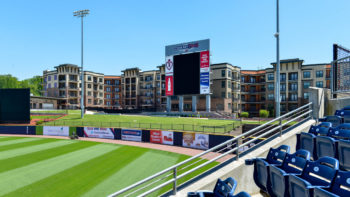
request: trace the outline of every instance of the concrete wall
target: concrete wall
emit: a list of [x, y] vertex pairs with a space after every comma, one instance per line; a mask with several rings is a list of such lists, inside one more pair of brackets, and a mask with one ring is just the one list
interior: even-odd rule
[[335, 111], [341, 109], [346, 106], [349, 106], [350, 104], [350, 97], [344, 98], [337, 98], [335, 99], [331, 98], [330, 90], [329, 91], [326, 95], [327, 95], [325, 107], [325, 115], [334, 115]]
[[241, 191], [245, 191], [252, 195], [258, 194], [260, 190], [255, 184], [253, 177], [253, 173], [254, 169], [253, 165], [247, 166], [245, 164], [245, 159], [250, 159], [258, 157], [266, 157], [266, 156], [271, 146], [275, 148], [283, 144], [291, 146], [291, 153], [295, 153], [296, 141], [296, 134], [303, 131], [307, 131], [315, 122], [314, 120], [309, 120], [285, 134], [281, 137], [279, 137], [267, 143], [261, 147], [249, 154], [242, 157], [237, 161], [232, 162], [214, 173], [207, 176], [185, 188], [179, 191], [176, 196], [186, 196], [188, 191], [189, 192], [201, 190], [213, 190], [213, 189], [218, 178], [225, 179], [228, 177], [232, 177], [236, 179], [238, 184], [236, 189], [236, 193]]

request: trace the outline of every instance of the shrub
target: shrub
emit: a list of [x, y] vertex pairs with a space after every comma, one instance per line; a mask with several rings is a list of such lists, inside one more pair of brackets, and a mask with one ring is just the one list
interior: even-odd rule
[[42, 120], [40, 120], [36, 122], [36, 125], [39, 125], [43, 124], [44, 121]]
[[268, 118], [269, 116], [269, 111], [265, 110], [260, 110], [259, 113], [259, 117], [264, 118]]
[[241, 112], [240, 115], [240, 117], [247, 118], [249, 117], [249, 113], [247, 112]]

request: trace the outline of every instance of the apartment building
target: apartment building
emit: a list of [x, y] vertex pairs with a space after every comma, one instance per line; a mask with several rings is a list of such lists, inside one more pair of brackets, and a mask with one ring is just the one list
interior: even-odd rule
[[265, 70], [241, 70], [241, 110], [244, 111], [248, 112], [252, 116], [258, 116], [261, 109], [266, 109], [266, 103], [265, 105], [266, 97], [266, 82], [265, 78], [266, 72]]
[[121, 109], [123, 104], [122, 101], [123, 101], [122, 92], [121, 77], [119, 76], [104, 75], [104, 107], [107, 109]]
[[[280, 85], [281, 103], [281, 113], [285, 113], [293, 110], [308, 102], [309, 96], [308, 88], [311, 86], [315, 87], [324, 88], [330, 88], [330, 71], [331, 67], [329, 63], [319, 64], [303, 64], [304, 60], [296, 59], [291, 59], [281, 60], [280, 66], [280, 77], [281, 81]], [[274, 67], [266, 69], [267, 87], [266, 95], [267, 97], [267, 107], [271, 112], [274, 108], [275, 104], [274, 94], [276, 73], [276, 63], [270, 63]]]
[[[234, 66], [228, 63], [222, 63], [218, 64], [211, 64], [211, 77], [210, 75], [211, 82], [211, 111], [217, 111], [224, 112], [229, 114], [234, 113], [232, 114], [237, 114], [241, 112], [240, 102], [241, 98], [240, 77], [241, 79], [240, 67]], [[202, 101], [200, 101], [200, 104], [205, 103], [204, 96]], [[205, 108], [205, 104], [203, 107]]]
[[[65, 109], [73, 109], [80, 108], [81, 90], [81, 82], [80, 69], [77, 65], [71, 64], [62, 64], [54, 68], [56, 69], [51, 71], [47, 70], [43, 72], [43, 96], [49, 97], [58, 98], [58, 108]], [[85, 107], [103, 107], [103, 74], [89, 71], [84, 71], [85, 87]]]

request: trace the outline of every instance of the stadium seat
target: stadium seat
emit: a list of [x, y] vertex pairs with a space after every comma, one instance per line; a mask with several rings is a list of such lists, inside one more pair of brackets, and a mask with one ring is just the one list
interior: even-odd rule
[[329, 136], [334, 138], [337, 139], [345, 139], [349, 140], [350, 138], [350, 125], [349, 123], [345, 123], [340, 125], [335, 128], [330, 128], [329, 131]]
[[337, 127], [338, 125], [342, 124], [342, 118], [339, 116], [335, 116], [336, 115], [332, 116], [327, 116], [323, 118], [320, 118], [319, 121], [322, 122], [331, 122], [333, 127]]
[[235, 190], [237, 186], [237, 181], [231, 177], [230, 177], [223, 181], [220, 179], [219, 178], [214, 188], [213, 192], [209, 191], [203, 191], [193, 192], [189, 192], [187, 196], [190, 197], [250, 197], [250, 195], [249, 194], [245, 192], [241, 192], [235, 195], [234, 194]]
[[306, 133], [302, 132], [303, 133], [297, 134], [297, 144], [296, 148], [297, 150], [302, 149], [306, 150], [310, 152], [312, 158], [314, 158], [315, 153], [314, 142], [316, 137], [315, 135], [310, 133]]
[[299, 150], [292, 154], [287, 154], [282, 165], [280, 166], [271, 165], [270, 167], [270, 171], [268, 185], [268, 193], [273, 197], [283, 197], [286, 195], [286, 191], [288, 191], [287, 186], [288, 188], [288, 175], [291, 174], [301, 174], [307, 162], [310, 158], [310, 152], [305, 150], [299, 149], [301, 150]]
[[325, 188], [317, 187], [314, 189], [314, 196], [317, 197], [333, 197], [346, 196], [350, 196], [350, 172], [346, 171], [338, 171], [338, 172], [335, 179], [334, 179], [333, 183], [329, 189]]
[[346, 123], [350, 123], [350, 115], [345, 115], [343, 118], [343, 122]]
[[254, 175], [253, 173], [254, 180], [257, 186], [262, 190], [268, 193], [267, 189], [267, 185], [269, 176], [269, 167], [272, 163], [273, 164], [281, 165], [286, 155], [286, 154], [290, 152], [290, 147], [286, 145], [281, 145], [281, 146], [275, 149], [271, 148], [270, 149], [266, 158], [266, 159], [262, 158], [258, 158], [251, 160], [246, 160], [246, 164], [249, 165], [254, 164]]
[[311, 126], [309, 130], [309, 133], [311, 133], [315, 135], [327, 136], [328, 134], [329, 129], [332, 127], [332, 123], [328, 122], [323, 122], [318, 125], [316, 126]]
[[324, 136], [316, 136], [315, 141], [315, 151], [316, 155], [314, 155], [314, 160], [316, 160], [319, 158], [326, 156], [333, 157], [335, 158], [336, 156], [336, 142], [332, 137]]
[[329, 188], [333, 180], [334, 179], [339, 168], [339, 163], [337, 159], [329, 157], [323, 157], [315, 161], [311, 161], [307, 163], [301, 175], [289, 175], [288, 180], [288, 190], [289, 195], [293, 197], [297, 197], [302, 196], [309, 197], [313, 196], [313, 189], [316, 187], [322, 187]]
[[348, 140], [339, 140], [337, 144], [338, 158], [341, 171], [342, 170], [350, 171], [350, 141]]
[[350, 115], [350, 106], [348, 106], [344, 107], [344, 108], [340, 110], [336, 110], [335, 113], [336, 116], [341, 116], [342, 117], [346, 115]]

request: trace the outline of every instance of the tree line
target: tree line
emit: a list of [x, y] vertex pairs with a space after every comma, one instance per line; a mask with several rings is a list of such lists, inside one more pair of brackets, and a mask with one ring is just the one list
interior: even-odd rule
[[40, 76], [35, 76], [31, 78], [27, 79], [21, 81], [17, 78], [9, 74], [7, 75], [0, 75], [0, 89], [5, 88], [30, 88], [30, 92], [35, 96], [41, 96], [42, 86], [42, 77]]

